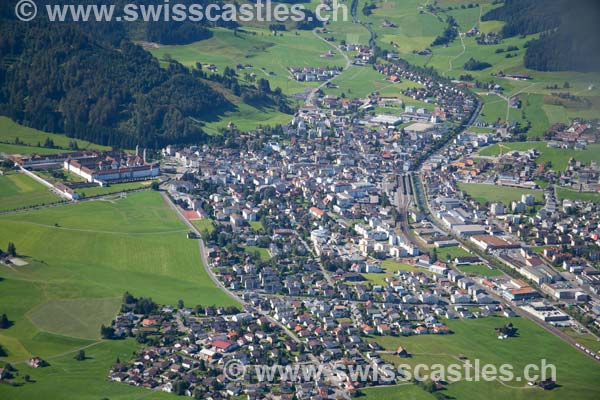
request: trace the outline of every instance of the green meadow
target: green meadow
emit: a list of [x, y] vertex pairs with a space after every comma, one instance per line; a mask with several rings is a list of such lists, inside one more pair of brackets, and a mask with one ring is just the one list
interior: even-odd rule
[[503, 274], [499, 269], [491, 268], [483, 264], [476, 264], [474, 265], [462, 265], [457, 268], [462, 272], [468, 275], [472, 275], [486, 277], [491, 277], [502, 276]]
[[573, 190], [561, 187], [557, 187], [556, 191], [558, 199], [562, 200], [563, 199], [567, 199], [575, 201], [577, 200], [586, 201], [600, 202], [600, 193], [586, 192], [580, 192]]
[[[465, 380], [450, 384], [443, 393], [458, 399], [478, 399], [485, 398], [490, 400], [501, 399], [562, 399], [566, 398], [593, 399], [600, 395], [600, 389], [597, 385], [598, 367], [597, 363], [529, 320], [518, 318], [489, 317], [480, 319], [464, 320], [450, 320], [444, 321], [454, 333], [450, 335], [426, 335], [406, 337], [376, 336], [372, 338], [388, 350], [395, 350], [402, 345], [413, 356], [405, 360], [393, 355], [383, 354], [384, 359], [395, 364], [426, 365], [460, 363], [459, 356], [464, 356], [472, 363], [479, 358], [481, 365], [488, 363], [498, 366], [507, 363], [513, 366], [515, 379], [508, 382], [490, 381], [469, 382]], [[556, 366], [558, 388], [548, 391], [529, 386], [522, 380], [524, 367], [528, 364], [541, 365], [543, 359]], [[494, 328], [503, 325], [511, 321], [518, 330], [518, 336], [502, 341], [498, 340]]]
[[365, 395], [364, 399], [368, 400], [372, 399], [375, 400], [395, 400], [399, 399], [412, 400], [431, 400], [436, 399], [434, 395], [425, 391], [412, 383], [399, 385], [389, 386], [371, 387], [360, 390]]
[[204, 231], [211, 233], [215, 230], [215, 228], [212, 220], [208, 218], [203, 218], [205, 219], [200, 219], [191, 221], [194, 226], [202, 233]]
[[[345, 60], [328, 44], [311, 31], [290, 31], [280, 32], [275, 36], [267, 30], [257, 29], [247, 29], [243, 32], [236, 33], [230, 30], [218, 28], [213, 30], [213, 36], [209, 39], [183, 46], [161, 46], [149, 51], [161, 61], [169, 56], [187, 66], [194, 66], [200, 62], [204, 67], [208, 64], [216, 65], [220, 74], [226, 66], [233, 68], [238, 64], [249, 64], [253, 66], [237, 72], [242, 78], [245, 73], [256, 75], [256, 79], [264, 78], [269, 80], [272, 88], [280, 87], [284, 93], [289, 94], [301, 92], [308, 88], [317, 86], [319, 82], [298, 82], [291, 78], [288, 68], [310, 66], [318, 67], [325, 66], [345, 66]], [[319, 57], [330, 50], [335, 53], [333, 57]]]
[[[128, 291], [137, 296], [147, 296], [161, 304], [176, 304], [180, 298], [189, 306], [197, 304], [231, 305], [235, 303], [212, 284], [201, 263], [197, 241], [186, 239], [187, 229], [157, 192], [146, 191], [111, 200], [98, 200], [0, 217], [0, 248], [10, 241], [15, 243], [18, 254], [29, 265], [9, 268], [0, 265], [0, 311], [7, 314], [13, 325], [0, 333], [0, 343], [8, 355], [0, 359], [0, 363], [11, 361], [22, 373], [30, 374], [35, 382], [15, 388], [0, 384], [0, 398], [30, 399], [47, 395], [51, 398], [96, 399], [102, 397], [129, 399], [142, 395], [160, 399], [166, 395], [106, 382], [105, 377], [111, 364], [119, 356], [126, 359], [137, 346], [133, 341], [102, 341], [98, 332], [102, 324], [109, 324], [119, 310], [122, 293]], [[49, 360], [51, 367], [31, 370], [22, 363], [34, 354]], [[79, 363], [73, 360], [73, 353], [84, 346], [89, 359]]]
[[534, 195], [537, 203], [544, 201], [543, 200], [543, 194], [541, 190], [535, 190], [493, 185], [491, 184], [467, 183], [459, 183], [458, 185], [459, 189], [465, 192], [478, 202], [482, 204], [486, 203], [501, 202], [506, 206], [509, 206], [512, 201], [520, 201], [523, 194], [530, 194]]
[[111, 184], [103, 187], [96, 186], [85, 188], [75, 190], [85, 197], [89, 197], [100, 196], [119, 192], [140, 189], [148, 188], [153, 181], [148, 179], [147, 181], [143, 181], [120, 183]]
[[6, 211], [26, 207], [38, 205], [55, 203], [61, 201], [61, 198], [53, 193], [45, 186], [26, 175], [18, 172], [10, 171], [0, 175], [0, 211]]
[[[528, 134], [529, 138], [541, 137], [543, 132], [553, 123], [566, 122], [575, 117], [594, 118], [597, 114], [597, 105], [584, 109], [578, 109], [547, 103], [545, 96], [558, 92], [566, 92], [590, 98], [593, 105], [600, 94], [600, 73], [544, 72], [529, 70], [523, 64], [526, 42], [538, 36], [534, 35], [523, 37], [504, 38], [498, 45], [478, 45], [475, 37], [459, 37], [446, 46], [431, 47], [433, 40], [445, 30], [447, 16], [452, 16], [457, 21], [460, 31], [464, 33], [474, 26], [485, 32], [498, 32], [504, 24], [500, 21], [480, 21], [481, 16], [491, 9], [500, 5], [487, 0], [474, 3], [475, 7], [467, 8], [469, 2], [462, 0], [447, 0], [435, 2], [437, 6], [453, 9], [433, 14], [425, 9], [426, 1], [410, 0], [399, 2], [375, 1], [376, 7], [368, 17], [362, 14], [362, 6], [373, 2], [362, 0], [359, 5], [359, 15], [362, 22], [370, 23], [377, 36], [378, 46], [396, 52], [412, 64], [434, 68], [442, 75], [457, 79], [461, 75], [469, 75], [482, 82], [493, 82], [502, 86], [506, 97], [520, 96], [524, 109], [510, 110], [509, 120], [526, 124], [529, 120], [532, 126]], [[507, 102], [494, 96], [484, 100], [485, 104], [482, 119], [487, 122], [494, 122], [499, 118], [504, 121], [507, 114]], [[471, 58], [488, 62], [493, 66], [481, 71], [466, 71], [463, 65]], [[532, 81], [519, 81], [493, 76], [501, 72], [507, 74], [527, 74], [533, 77]], [[418, 55], [413, 52], [430, 47], [432, 51], [431, 55]], [[395, 22], [396, 28], [383, 27], [383, 21]], [[518, 50], [506, 51], [509, 46], [515, 46]], [[566, 81], [570, 84], [568, 88], [562, 87]]]
[[272, 258], [268, 250], [268, 249], [255, 246], [247, 246], [243, 248], [246, 253], [253, 254], [258, 253], [260, 260], [264, 261], [268, 261]]
[[[541, 141], [534, 141], [532, 142], [518, 142], [502, 143], [507, 148], [501, 148], [504, 153], [511, 150], [518, 151], [526, 151], [530, 149], [535, 149], [540, 152], [540, 156], [537, 160], [537, 164], [551, 162], [552, 168], [557, 171], [565, 171], [568, 161], [571, 157], [579, 161], [586, 163], [593, 161], [600, 161], [600, 144], [592, 144], [588, 146], [586, 150], [577, 151], [568, 149], [552, 148], [547, 146], [547, 142]], [[496, 143], [483, 149], [478, 153], [483, 156], [496, 156], [500, 154], [501, 149]]]
[[473, 256], [468, 251], [459, 246], [451, 246], [449, 247], [445, 247], [436, 249], [439, 258], [444, 261], [449, 259], [453, 260], [457, 257]]

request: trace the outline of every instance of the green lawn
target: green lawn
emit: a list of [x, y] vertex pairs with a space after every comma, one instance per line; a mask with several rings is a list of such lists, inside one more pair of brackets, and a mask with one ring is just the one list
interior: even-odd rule
[[0, 211], [10, 210], [37, 205], [55, 203], [61, 201], [61, 198], [52, 193], [48, 188], [26, 175], [21, 173], [10, 171], [0, 176]]
[[262, 261], [269, 261], [271, 258], [271, 256], [268, 250], [268, 249], [255, 246], [246, 246], [245, 248], [244, 246], [244, 251], [248, 253], [253, 253], [258, 252], [259, 256]]
[[[530, 141], [528, 142], [518, 142], [502, 143], [509, 149], [519, 151], [526, 151], [530, 149], [535, 149], [541, 153], [540, 157], [537, 160], [538, 163], [544, 163], [551, 162], [553, 170], [561, 171], [565, 170], [569, 159], [572, 157], [580, 162], [588, 163], [594, 160], [600, 161], [600, 144], [592, 144], [588, 146], [586, 150], [579, 151], [566, 149], [553, 148], [547, 147], [547, 142], [541, 141]], [[483, 156], [496, 156], [500, 154], [500, 148], [497, 143], [483, 149], [478, 153]], [[503, 150], [505, 154], [508, 150], [505, 148]]]
[[[496, 381], [490, 382], [473, 382], [461, 381], [450, 385], [444, 393], [459, 399], [478, 399], [485, 398], [490, 400], [501, 399], [562, 399], [566, 398], [593, 399], [600, 395], [600, 388], [597, 384], [598, 364], [529, 320], [517, 318], [510, 319], [494, 317], [473, 320], [452, 320], [444, 321], [455, 334], [442, 336], [436, 335], [428, 335], [405, 337], [375, 337], [374, 339], [387, 349], [394, 350], [401, 345], [414, 355], [409, 359], [401, 359], [395, 356], [385, 356], [386, 360], [413, 365], [421, 363], [428, 365], [435, 363], [447, 364], [458, 363], [457, 355], [465, 355], [473, 363], [475, 359], [479, 359], [481, 364], [490, 363], [498, 367], [505, 363], [511, 364], [517, 377], [523, 376], [522, 372], [525, 365], [532, 363], [540, 366], [542, 358], [557, 366], [557, 383], [562, 386], [553, 390], [529, 389], [525, 382], [513, 380], [505, 386]], [[498, 340], [494, 328], [511, 321], [518, 330], [519, 336], [502, 341]]]
[[447, 261], [449, 257], [452, 261], [457, 257], [472, 256], [472, 254], [467, 251], [459, 246], [449, 246], [451, 247], [446, 247], [435, 249], [437, 250], [438, 258], [443, 261]]
[[107, 186], [103, 187], [97, 186], [86, 188], [78, 189], [75, 191], [86, 197], [91, 197], [104, 195], [114, 193], [144, 188], [148, 188], [153, 181], [148, 179], [147, 181], [143, 181], [111, 184]]
[[481, 264], [476, 264], [472, 265], [462, 265], [457, 268], [462, 272], [468, 275], [473, 275], [487, 277], [492, 277], [501, 276], [504, 274], [500, 270], [493, 268], [488, 267], [487, 265]]
[[[197, 241], [186, 239], [186, 227], [166, 204], [157, 192], [147, 191], [133, 194], [121, 199], [92, 201], [37, 211], [0, 217], [0, 246], [10, 241], [16, 243], [17, 251], [29, 264], [23, 267], [0, 268], [0, 312], [6, 313], [14, 325], [0, 332], [0, 343], [9, 356], [0, 359], [0, 364], [7, 361], [14, 362], [22, 375], [29, 374], [35, 382], [15, 388], [0, 384], [0, 398], [21, 399], [59, 398], [64, 399], [131, 399], [143, 397], [153, 399], [170, 397], [166, 394], [108, 382], [104, 379], [116, 357], [127, 359], [138, 346], [134, 341], [100, 341], [99, 325], [109, 323], [119, 309], [122, 294], [127, 290], [136, 296], [147, 296], [162, 304], [176, 304], [180, 298], [188, 305], [203, 304], [230, 305], [235, 303], [213, 285], [201, 264]], [[50, 361], [51, 367], [31, 371], [23, 362], [33, 355], [38, 355]], [[88, 359], [83, 362], [73, 360], [74, 352], [85, 345]]]
[[[131, 358], [132, 352], [141, 348], [133, 339], [115, 341], [83, 342], [72, 345], [80, 347], [93, 345], [85, 349], [86, 361], [74, 361], [75, 350], [60, 356], [44, 358], [50, 363], [49, 367], [34, 369], [30, 368], [24, 363], [13, 364], [18, 370], [19, 375], [14, 381], [23, 384], [18, 387], [12, 387], [8, 385], [0, 385], [0, 398], [15, 400], [48, 399], [81, 400], [95, 400], [106, 398], [113, 400], [127, 400], [142, 399], [149, 400], [174, 399], [178, 396], [159, 391], [154, 391], [119, 383], [109, 382], [106, 378], [109, 370], [117, 358], [124, 360]], [[29, 374], [33, 382], [24, 384], [23, 375]]]
[[51, 333], [75, 338], [90, 339], [99, 339], [99, 333], [102, 323], [109, 324], [120, 308], [121, 304], [121, 297], [113, 297], [115, 298], [95, 299], [84, 299], [50, 300], [30, 310], [27, 315], [31, 322], [41, 330]]
[[600, 193], [584, 192], [578, 192], [574, 190], [558, 187], [557, 190], [557, 195], [559, 199], [563, 199], [578, 200], [587, 201], [600, 202]]
[[485, 94], [480, 96], [484, 104], [479, 118], [487, 123], [495, 123], [499, 120], [505, 123], [507, 112], [507, 103], [505, 100], [494, 94]]
[[215, 229], [214, 225], [212, 220], [208, 218], [203, 218], [205, 219], [200, 219], [191, 221], [192, 223], [201, 233], [205, 231], [209, 233], [209, 234], [213, 232]]
[[249, 224], [250, 226], [254, 232], [259, 232], [264, 231], [264, 227], [261, 221], [249, 221]]
[[34, 154], [43, 155], [65, 153], [67, 150], [59, 149], [52, 149], [41, 147], [21, 145], [17, 145], [4, 143], [0, 143], [0, 153], [13, 154], [27, 155]]
[[535, 196], [537, 202], [543, 202], [543, 192], [540, 190], [535, 190], [485, 184], [471, 183], [459, 183], [458, 185], [459, 189], [465, 192], [478, 202], [482, 204], [486, 203], [501, 202], [508, 206], [509, 206], [512, 201], [520, 201], [523, 194], [531, 194]]
[[371, 399], [376, 400], [396, 400], [400, 399], [411, 400], [432, 400], [436, 398], [433, 395], [414, 385], [415, 384], [407, 384], [392, 386], [384, 386], [361, 389], [361, 392], [365, 395], [364, 399], [369, 400]]
[[198, 63], [207, 64], [215, 64], [219, 69], [218, 73], [222, 73], [226, 65], [233, 68], [239, 63], [253, 66], [238, 72], [240, 77], [244, 78], [244, 73], [256, 73], [256, 79], [265, 78], [269, 80], [272, 88], [279, 87], [287, 94], [301, 92], [308, 87], [318, 86], [317, 82], [305, 83], [289, 79], [288, 67], [297, 66], [343, 66], [345, 62], [341, 55], [337, 54], [333, 57], [325, 58], [319, 56], [333, 48], [310, 31], [290, 31], [282, 32], [275, 36], [267, 30], [250, 28], [245, 29], [248, 33], [239, 32], [235, 33], [231, 30], [218, 28], [213, 30], [213, 36], [209, 39], [183, 46], [162, 46], [151, 50], [152, 54], [161, 60], [168, 55], [185, 65], [194, 66]]

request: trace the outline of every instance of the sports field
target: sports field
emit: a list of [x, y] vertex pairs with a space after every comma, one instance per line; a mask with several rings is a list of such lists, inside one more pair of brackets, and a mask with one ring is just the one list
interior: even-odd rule
[[50, 191], [49, 188], [43, 185], [26, 175], [18, 172], [10, 171], [0, 175], [0, 211], [5, 211], [37, 205], [56, 203], [62, 199]]

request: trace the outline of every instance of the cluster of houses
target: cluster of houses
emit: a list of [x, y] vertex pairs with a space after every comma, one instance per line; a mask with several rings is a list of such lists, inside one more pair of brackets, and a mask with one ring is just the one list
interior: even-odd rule
[[341, 72], [341, 68], [337, 67], [312, 67], [307, 66], [303, 67], [290, 67], [289, 70], [291, 74], [296, 81], [304, 82], [327, 81], [336, 76]]
[[[599, 292], [600, 285], [598, 266], [600, 259], [600, 207], [591, 194], [598, 191], [598, 162], [584, 163], [571, 158], [564, 171], [556, 170], [550, 165], [539, 161], [540, 152], [536, 150], [514, 151], [500, 143], [501, 154], [492, 161], [476, 158], [481, 146], [495, 142], [499, 137], [484, 140], [474, 133], [460, 136], [438, 156], [430, 158], [423, 168], [425, 190], [440, 226], [462, 240], [470, 242], [482, 251], [491, 255], [502, 265], [517, 272], [527, 283], [497, 292], [507, 300], [528, 302], [545, 295], [552, 299], [551, 305], [527, 305], [528, 313], [548, 322], [572, 324], [571, 318], [555, 307], [557, 303], [567, 302], [577, 304], [581, 313], [591, 316], [594, 321], [588, 328], [598, 329], [600, 325]], [[592, 143], [597, 139], [598, 129], [589, 123], [575, 121], [569, 126], [556, 127], [550, 132], [548, 146], [570, 148], [577, 143]], [[460, 182], [520, 188], [524, 190], [520, 198], [507, 203], [493, 202], [484, 204], [467, 196], [459, 187]], [[590, 191], [590, 200], [565, 198], [554, 187], [578, 192], [586, 189]], [[543, 202], [526, 189], [538, 189], [537, 183], [543, 181], [549, 186], [543, 191]]]

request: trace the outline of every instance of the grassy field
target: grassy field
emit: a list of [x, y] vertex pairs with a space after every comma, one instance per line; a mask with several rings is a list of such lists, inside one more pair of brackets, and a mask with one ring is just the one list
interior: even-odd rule
[[596, 352], [600, 352], [600, 341], [593, 335], [589, 333], [583, 333], [577, 332], [570, 328], [561, 329], [564, 333], [573, 338], [579, 343], [589, 349]]
[[[193, 68], [198, 62], [205, 67], [211, 63], [218, 67], [217, 73], [222, 73], [225, 67], [235, 68], [237, 64], [252, 65], [237, 72], [241, 82], [253, 84], [252, 78], [245, 76], [253, 73], [255, 81], [261, 78], [269, 79], [272, 89], [279, 87], [286, 94], [294, 94], [303, 92], [307, 89], [318, 86], [320, 82], [298, 82], [291, 77], [288, 68], [310, 66], [318, 67], [346, 65], [343, 57], [334, 51], [335, 55], [331, 57], [319, 57], [331, 49], [333, 51], [332, 47], [311, 31], [287, 31], [273, 35], [269, 30], [254, 28], [247, 28], [236, 33], [230, 30], [218, 28], [213, 30], [213, 35], [210, 39], [182, 46], [163, 46], [150, 50], [154, 56], [163, 61], [171, 58]], [[241, 131], [251, 130], [260, 125], [272, 125], [288, 123], [292, 117], [279, 111], [274, 107], [255, 107], [244, 103], [238, 98], [229, 98], [236, 108], [210, 120], [205, 121], [204, 130], [213, 135], [233, 121]], [[293, 106], [301, 105], [299, 101], [289, 98]]]
[[62, 355], [45, 358], [51, 365], [44, 368], [32, 369], [24, 363], [12, 364], [17, 368], [20, 375], [15, 381], [21, 383], [25, 374], [30, 375], [33, 382], [24, 384], [18, 387], [12, 387], [8, 385], [0, 385], [0, 398], [15, 400], [48, 399], [83, 400], [97, 400], [103, 398], [109, 398], [113, 400], [127, 400], [142, 399], [150, 400], [173, 399], [177, 396], [163, 392], [147, 390], [142, 388], [106, 381], [107, 372], [118, 357], [122, 360], [131, 358], [132, 351], [140, 349], [139, 345], [132, 339], [120, 341], [81, 342], [77, 346], [92, 346], [85, 348], [86, 360], [81, 362], [74, 360], [75, 351]]
[[33, 154], [43, 155], [65, 153], [67, 150], [59, 149], [52, 149], [41, 147], [32, 146], [18, 145], [4, 143], [0, 143], [0, 153], [28, 155]]
[[264, 231], [264, 227], [261, 221], [249, 221], [249, 224], [251, 228], [254, 232], [259, 232]]
[[241, 77], [246, 73], [255, 73], [257, 78], [267, 78], [271, 83], [272, 88], [280, 87], [284, 93], [288, 94], [300, 92], [309, 87], [317, 86], [318, 82], [303, 83], [291, 79], [287, 68], [295, 66], [299, 67], [308, 66], [343, 66], [345, 62], [341, 55], [337, 54], [332, 57], [319, 57], [333, 48], [310, 31], [303, 31], [283, 32], [275, 36], [267, 30], [253, 29], [245, 30], [249, 33], [238, 32], [237, 34], [230, 30], [222, 29], [213, 29], [213, 35], [210, 39], [183, 46], [164, 46], [151, 50], [152, 54], [160, 60], [164, 59], [167, 55], [187, 66], [194, 66], [198, 63], [207, 64], [215, 64], [221, 73], [226, 66], [233, 68], [238, 64], [251, 64], [252, 67], [239, 71]]
[[75, 191], [86, 197], [91, 197], [98, 196], [115, 193], [119, 192], [132, 190], [145, 188], [149, 187], [153, 181], [148, 179], [147, 181], [143, 181], [111, 184], [107, 186], [103, 187], [98, 186], [86, 188], [78, 189]]
[[393, 260], [388, 259], [382, 261], [381, 266], [384, 270], [384, 273], [363, 273], [362, 275], [371, 283], [374, 285], [388, 286], [384, 279], [387, 277], [393, 277], [397, 271], [405, 271], [410, 272], [414, 271], [423, 272], [428, 274], [432, 273], [430, 271], [424, 268], [418, 267]]
[[[544, 97], [554, 92], [569, 92], [582, 96], [600, 96], [600, 73], [556, 72], [544, 72], [529, 70], [524, 65], [525, 43], [538, 35], [522, 37], [505, 38], [498, 45], [478, 45], [475, 37], [459, 37], [446, 46], [431, 47], [434, 38], [444, 30], [446, 17], [451, 16], [458, 22], [459, 30], [463, 33], [473, 27], [477, 27], [484, 32], [498, 32], [504, 24], [500, 21], [481, 21], [480, 17], [492, 8], [501, 6], [490, 1], [480, 1], [471, 8], [460, 6], [468, 6], [469, 2], [462, 0], [447, 0], [435, 2], [437, 6], [453, 9], [433, 14], [427, 11], [424, 6], [429, 3], [417, 0], [409, 0], [400, 2], [376, 1], [377, 8], [373, 10], [372, 15], [366, 16], [360, 11], [363, 5], [373, 2], [366, 0], [361, 0], [359, 6], [359, 16], [362, 22], [371, 23], [380, 47], [397, 53], [412, 64], [435, 68], [440, 74], [453, 78], [468, 74], [482, 82], [493, 82], [501, 85], [507, 97], [518, 95], [523, 103], [523, 109], [510, 110], [509, 120], [524, 123], [530, 121], [532, 126], [528, 134], [529, 138], [539, 137], [552, 123], [565, 122], [574, 117], [593, 118], [598, 112], [597, 106], [583, 110], [545, 104]], [[486, 103], [482, 119], [487, 122], [494, 122], [499, 118], [506, 120], [507, 102], [494, 95]], [[488, 62], [493, 66], [481, 71], [466, 71], [463, 65], [471, 58]], [[532, 81], [519, 81], [493, 76], [501, 72], [508, 74], [530, 74]], [[416, 55], [413, 51], [428, 48], [432, 49], [432, 55]], [[386, 20], [397, 24], [398, 28], [387, 28], [382, 25]], [[505, 51], [510, 46], [516, 47], [518, 50]], [[569, 88], [563, 88], [564, 82], [569, 82]], [[591, 84], [596, 87], [592, 90], [588, 90]], [[554, 85], [558, 85], [559, 89], [553, 89]]]
[[[537, 388], [529, 388], [524, 381], [513, 380], [504, 385], [497, 381], [487, 382], [473, 382], [461, 381], [450, 385], [444, 393], [459, 399], [555, 399], [573, 398], [582, 399], [593, 399], [598, 397], [600, 390], [597, 384], [597, 364], [558, 338], [548, 333], [529, 320], [516, 318], [510, 319], [495, 317], [470, 320], [451, 320], [445, 321], [454, 334], [444, 336], [428, 335], [405, 337], [378, 337], [374, 339], [387, 349], [394, 350], [401, 345], [414, 355], [409, 359], [401, 359], [392, 355], [385, 355], [384, 359], [398, 364], [403, 363], [414, 365], [421, 363], [429, 365], [436, 363], [447, 364], [460, 362], [457, 357], [464, 354], [472, 363], [479, 358], [481, 364], [490, 363], [499, 366], [505, 363], [513, 365], [516, 377], [522, 377], [525, 365], [532, 363], [540, 366], [542, 358], [557, 366], [557, 382], [561, 387], [547, 392]], [[519, 336], [504, 341], [497, 340], [494, 328], [511, 321], [518, 330]]]
[[93, 299], [86, 299], [50, 300], [32, 309], [26, 315], [36, 327], [46, 332], [75, 338], [88, 339], [98, 339], [98, 335], [102, 323], [108, 323], [113, 319], [120, 307], [121, 300], [118, 296], [113, 298]]
[[268, 250], [268, 249], [255, 246], [246, 246], [245, 248], [244, 246], [244, 251], [248, 253], [253, 253], [258, 252], [259, 256], [262, 261], [269, 261], [271, 258], [271, 256]]
[[569, 199], [574, 201], [578, 200], [600, 202], [600, 193], [584, 192], [579, 192], [569, 189], [558, 187], [556, 191], [557, 193], [558, 199]]
[[214, 225], [212, 220], [208, 218], [204, 218], [204, 219], [193, 220], [192, 223], [200, 232], [207, 231], [210, 235], [215, 229]]
[[506, 121], [507, 108], [507, 104], [505, 100], [494, 94], [485, 94], [480, 96], [483, 101], [484, 105], [479, 118], [487, 123], [495, 123], [499, 121]]
[[[138, 346], [129, 341], [106, 342], [99, 339], [99, 326], [110, 322], [118, 310], [123, 292], [128, 291], [137, 296], [147, 296], [162, 304], [174, 304], [181, 298], [186, 305], [205, 304], [229, 305], [234, 303], [213, 285], [202, 266], [196, 241], [186, 239], [186, 227], [165, 204], [158, 193], [149, 191], [132, 194], [122, 199], [95, 201], [0, 217], [0, 243], [15, 242], [19, 256], [30, 264], [24, 267], [0, 268], [0, 311], [6, 313], [14, 325], [0, 333], [0, 343], [8, 354], [0, 363], [9, 361], [18, 363], [35, 354], [48, 359], [52, 367], [31, 371], [22, 364], [17, 364], [18, 368], [31, 375], [37, 382], [14, 389], [0, 384], [0, 397], [13, 399], [50, 398], [96, 399], [103, 396], [113, 399], [130, 399], [142, 394], [151, 398], [161, 398], [165, 395], [105, 382], [104, 377], [117, 356], [125, 358]], [[73, 352], [84, 346], [91, 346], [85, 352], [91, 359], [73, 365]]]
[[413, 384], [403, 384], [405, 385], [387, 386], [361, 389], [361, 392], [365, 395], [364, 399], [369, 400], [371, 399], [376, 400], [396, 400], [400, 399], [411, 400], [432, 400], [436, 398], [433, 395], [427, 392]]
[[4, 211], [31, 206], [59, 202], [61, 198], [52, 193], [48, 188], [28, 176], [24, 174], [11, 171], [0, 176], [0, 211]]
[[[0, 152], [27, 154], [33, 153], [40, 154], [45, 154], [64, 151], [64, 149], [68, 149], [69, 142], [73, 141], [77, 142], [79, 148], [109, 150], [109, 147], [97, 145], [83, 140], [69, 138], [65, 135], [44, 132], [20, 125], [5, 116], [0, 116], [0, 142], [4, 142], [0, 148]], [[54, 145], [63, 149], [48, 149], [41, 147], [36, 147], [39, 143], [43, 145], [47, 137], [54, 141]], [[1, 148], [8, 143], [13, 144], [16, 138], [20, 139], [23, 143], [34, 147], [22, 146], [12, 149], [9, 147]]]
[[464, 191], [478, 202], [482, 204], [486, 203], [501, 202], [508, 206], [510, 206], [511, 201], [520, 201], [523, 194], [531, 194], [535, 196], [537, 202], [543, 201], [543, 192], [540, 190], [534, 190], [484, 184], [472, 183], [459, 183], [458, 185], [460, 190]]
[[472, 256], [472, 254], [467, 251], [459, 246], [452, 246], [448, 247], [445, 247], [437, 249], [438, 258], [444, 261], [449, 259], [453, 260], [457, 257]]
[[[508, 149], [518, 151], [526, 151], [530, 149], [535, 149], [540, 152], [541, 156], [537, 159], [537, 163], [544, 163], [551, 162], [553, 170], [561, 171], [565, 171], [568, 160], [572, 157], [580, 162], [588, 163], [594, 160], [600, 161], [600, 144], [590, 144], [586, 150], [578, 151], [566, 149], [551, 148], [547, 146], [547, 142], [540, 141], [538, 142], [519, 142], [503, 143]], [[496, 156], [500, 154], [500, 148], [496, 143], [483, 149], [478, 153], [483, 156]], [[508, 150], [505, 148], [502, 150], [506, 153]]]
[[473, 265], [462, 265], [457, 268], [462, 272], [468, 275], [474, 275], [478, 276], [489, 277], [502, 276], [503, 274], [499, 269], [491, 268], [483, 264], [475, 264]]

